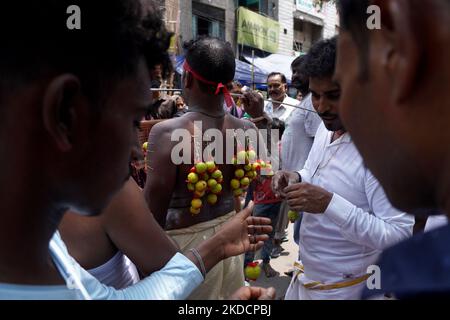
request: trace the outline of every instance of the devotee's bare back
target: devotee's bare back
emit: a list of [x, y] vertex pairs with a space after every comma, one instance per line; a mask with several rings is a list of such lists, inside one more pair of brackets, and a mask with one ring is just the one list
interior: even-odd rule
[[[174, 165], [170, 157], [163, 162], [157, 161], [161, 165], [148, 169], [154, 171], [148, 176], [159, 174], [161, 175], [161, 179], [165, 179], [164, 172], [176, 171], [174, 182], [166, 191], [172, 193], [168, 197], [167, 207], [164, 211], [164, 204], [154, 203], [158, 198], [147, 191], [147, 199], [150, 195], [149, 203], [152, 210], [158, 220], [158, 215], [166, 214], [165, 229], [168, 230], [184, 228], [203, 222], [208, 221], [227, 214], [234, 210], [234, 197], [229, 183], [234, 176], [235, 166], [228, 164], [219, 164], [218, 167], [223, 173], [222, 193], [218, 197], [217, 203], [213, 205], [208, 204], [204, 196], [203, 207], [198, 215], [192, 215], [190, 212], [191, 202], [194, 194], [187, 189], [187, 177], [194, 163], [194, 151], [191, 152], [191, 164]], [[238, 119], [227, 114], [225, 117], [219, 119], [192, 112], [185, 115], [183, 117], [169, 120], [163, 123], [166, 132], [172, 132], [176, 129], [186, 129], [191, 133], [192, 149], [193, 151], [194, 121], [200, 121], [202, 124], [202, 134], [209, 129], [217, 129], [222, 131], [223, 143], [223, 163], [227, 163], [226, 154], [226, 129], [241, 129], [246, 130], [250, 128], [255, 128], [251, 122]], [[170, 144], [170, 149], [180, 142], [171, 142], [169, 137], [168, 141], [165, 141], [170, 135], [166, 135], [164, 141], [152, 141], [157, 144], [153, 148], [167, 148]], [[151, 133], [149, 141], [156, 138]], [[203, 148], [208, 145], [208, 142], [203, 142]], [[154, 154], [150, 153], [148, 157], [154, 157]], [[150, 165], [156, 162], [151, 160]], [[202, 159], [205, 161], [211, 160], [209, 159]], [[218, 163], [220, 159], [215, 159]], [[156, 186], [152, 189], [157, 190]]]

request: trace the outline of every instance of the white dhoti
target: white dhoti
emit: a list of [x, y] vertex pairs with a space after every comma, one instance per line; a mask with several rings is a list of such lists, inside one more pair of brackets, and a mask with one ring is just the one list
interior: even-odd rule
[[303, 271], [303, 267], [298, 263], [295, 264], [296, 270], [286, 293], [285, 300], [360, 300], [362, 292], [366, 286], [367, 275], [337, 283], [331, 284], [324, 284], [308, 278]]

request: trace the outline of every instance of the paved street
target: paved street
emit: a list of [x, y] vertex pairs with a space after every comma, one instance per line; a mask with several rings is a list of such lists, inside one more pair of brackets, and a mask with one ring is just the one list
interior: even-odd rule
[[282, 252], [280, 257], [271, 260], [271, 264], [274, 269], [280, 273], [278, 276], [271, 278], [266, 278], [263, 271], [260, 277], [257, 281], [251, 282], [251, 286], [272, 287], [271, 286], [275, 288], [277, 292], [277, 299], [284, 299], [284, 296], [291, 280], [292, 279], [283, 273], [291, 270], [295, 261], [297, 257], [298, 251], [298, 247], [295, 243], [293, 239], [293, 224], [289, 224], [288, 231], [289, 232], [288, 237], [289, 241], [282, 244], [282, 247], [286, 250]]

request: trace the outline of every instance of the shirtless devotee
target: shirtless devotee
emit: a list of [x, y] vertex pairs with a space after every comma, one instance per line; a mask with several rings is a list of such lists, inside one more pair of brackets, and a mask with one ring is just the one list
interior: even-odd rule
[[[224, 159], [214, 158], [217, 163], [230, 163], [226, 156], [226, 129], [253, 129], [256, 133], [256, 128], [251, 122], [238, 119], [223, 110], [224, 101], [230, 105], [232, 99], [225, 87], [234, 79], [235, 69], [235, 59], [231, 45], [214, 38], [202, 38], [191, 43], [187, 49], [183, 75], [184, 95], [190, 110], [183, 117], [165, 121], [155, 126], [150, 133], [149, 140], [148, 164], [149, 168], [145, 192], [146, 198], [152, 212], [159, 223], [177, 243], [182, 251], [194, 247], [201, 241], [214, 235], [220, 226], [235, 215], [234, 196], [240, 192], [231, 189], [230, 182], [235, 176], [235, 165], [218, 164], [216, 175], [222, 183], [212, 194], [217, 193], [217, 199], [212, 195], [212, 205], [207, 200], [207, 196], [203, 197], [201, 210], [198, 203], [193, 203], [193, 192], [188, 190], [186, 181], [194, 162], [194, 156], [199, 154], [194, 147], [194, 128], [196, 127], [202, 136], [207, 129], [217, 129], [224, 144], [220, 146]], [[215, 267], [208, 275], [204, 284], [191, 295], [190, 299], [219, 299], [225, 297], [244, 284], [243, 263], [243, 256], [226, 259]], [[187, 160], [188, 164], [174, 164], [172, 152], [179, 141], [172, 138], [176, 129], [187, 129], [187, 144], [193, 152]], [[203, 142], [202, 150], [208, 146], [208, 142]], [[208, 172], [211, 178], [215, 173]], [[213, 159], [202, 159], [206, 161]]]

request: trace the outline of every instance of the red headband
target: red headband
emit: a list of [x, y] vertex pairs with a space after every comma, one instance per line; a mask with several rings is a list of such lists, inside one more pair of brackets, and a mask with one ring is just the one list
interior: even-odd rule
[[226, 86], [222, 83], [217, 83], [206, 79], [193, 70], [190, 66], [186, 60], [185, 61], [183, 66], [184, 70], [185, 70], [192, 74], [193, 77], [197, 80], [203, 83], [214, 86], [217, 86], [215, 93], [215, 95], [217, 95], [221, 92], [221, 90], [224, 95], [225, 102], [228, 108], [232, 107], [233, 105], [233, 100]]

